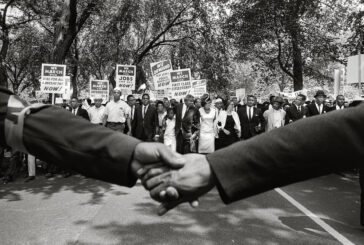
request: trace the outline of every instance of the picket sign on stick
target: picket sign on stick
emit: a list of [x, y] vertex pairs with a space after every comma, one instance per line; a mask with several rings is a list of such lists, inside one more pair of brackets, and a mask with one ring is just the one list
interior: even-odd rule
[[174, 98], [178, 100], [184, 98], [190, 91], [192, 87], [191, 78], [191, 72], [189, 68], [187, 69], [175, 70], [170, 72], [171, 81], [172, 87], [172, 98]]
[[136, 66], [130, 65], [117, 65], [116, 68], [116, 87], [117, 87], [123, 90], [135, 90], [136, 72]]
[[50, 93], [55, 94], [55, 93], [59, 94], [63, 94], [65, 89], [65, 87], [66, 65], [50, 64], [42, 64], [41, 75], [41, 82], [40, 91], [44, 93]]
[[172, 65], [170, 60], [166, 60], [162, 61], [153, 63], [150, 64], [151, 68], [151, 73], [152, 73], [154, 89], [157, 90], [171, 89], [171, 80], [170, 73], [172, 70]]
[[100, 97], [103, 99], [103, 103], [106, 103], [109, 99], [109, 81], [107, 80], [90, 80], [90, 98], [93, 99]]

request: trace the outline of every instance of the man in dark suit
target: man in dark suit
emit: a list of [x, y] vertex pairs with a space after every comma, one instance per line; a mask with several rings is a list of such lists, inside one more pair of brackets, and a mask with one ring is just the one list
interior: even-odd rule
[[338, 95], [336, 98], [335, 104], [331, 109], [330, 111], [342, 110], [345, 109], [345, 97], [342, 95]]
[[[280, 128], [258, 136], [250, 140], [237, 143], [208, 155], [191, 154], [185, 155], [186, 165], [180, 170], [170, 171], [154, 177], [150, 174], [147, 181], [143, 180], [144, 185], [151, 191], [151, 196], [157, 200], [164, 202], [158, 211], [162, 214], [184, 201], [193, 200], [209, 191], [216, 186], [223, 201], [229, 203], [245, 198], [282, 186], [334, 172], [359, 166], [363, 167], [364, 151], [364, 129], [362, 125], [364, 120], [364, 104], [356, 107], [298, 121], [285, 127]], [[300, 135], [296, 132], [305, 132]], [[314, 144], [311, 142], [314, 137]]]
[[150, 105], [150, 98], [149, 94], [143, 94], [142, 99], [142, 106], [139, 106], [135, 111], [134, 126], [135, 124], [134, 136], [139, 139], [148, 142], [152, 142], [155, 135], [156, 125], [156, 110], [154, 106]]
[[0, 147], [10, 147], [15, 151], [31, 154], [45, 162], [54, 164], [63, 168], [68, 168], [86, 176], [121, 185], [131, 187], [135, 185], [137, 179], [137, 175], [145, 165], [158, 163], [178, 167], [183, 166], [184, 160], [180, 155], [171, 151], [164, 144], [150, 143], [143, 143], [139, 140], [98, 125], [92, 124], [83, 119], [74, 116], [64, 109], [48, 105], [35, 105], [29, 106], [26, 102], [15, 96], [7, 89], [0, 87]]
[[295, 102], [287, 109], [286, 114], [286, 125], [290, 123], [294, 122], [305, 117], [306, 117], [307, 111], [306, 107], [304, 106], [303, 106], [306, 100], [306, 96], [301, 94], [299, 94], [296, 98]]
[[327, 96], [325, 95], [324, 91], [320, 90], [318, 90], [315, 96], [315, 101], [309, 105], [307, 107], [307, 115], [305, 116], [309, 117], [324, 114], [328, 112], [329, 110], [329, 108], [323, 104]]
[[260, 133], [264, 131], [265, 120], [262, 112], [259, 108], [255, 108], [254, 105], [255, 98], [252, 94], [247, 97], [247, 105], [239, 108], [238, 113], [239, 118], [241, 126], [241, 138], [245, 140], [249, 139]]
[[136, 101], [134, 96], [132, 95], [128, 95], [127, 98], [127, 103], [130, 107], [130, 113], [131, 129], [126, 125], [125, 124], [125, 128], [124, 133], [131, 131], [131, 135], [134, 136], [135, 136], [135, 115], [136, 109], [138, 106], [137, 104], [136, 106]]
[[176, 111], [176, 119], [175, 130], [177, 145], [177, 152], [181, 154], [191, 153], [190, 144], [190, 139], [193, 133], [198, 130], [200, 119], [200, 114], [198, 110], [194, 106], [194, 97], [191, 95], [187, 95], [184, 100], [184, 103], [177, 104]]
[[234, 104], [234, 109], [232, 109], [236, 112], [238, 112], [239, 108], [243, 106], [239, 103], [239, 102], [237, 97], [233, 96], [235, 97], [232, 97], [232, 101]]
[[89, 121], [90, 121], [89, 117], [88, 112], [79, 105], [78, 101], [79, 100], [75, 97], [71, 99], [71, 108], [70, 110], [73, 115], [81, 117]]

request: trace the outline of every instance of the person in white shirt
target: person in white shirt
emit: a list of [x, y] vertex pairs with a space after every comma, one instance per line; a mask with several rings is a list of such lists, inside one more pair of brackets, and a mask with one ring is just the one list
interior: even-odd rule
[[[124, 133], [125, 125], [126, 124], [131, 129], [130, 111], [130, 107], [127, 103], [120, 99], [121, 95], [121, 91], [119, 88], [115, 88], [114, 91], [113, 100], [112, 100], [105, 106], [104, 120], [106, 123], [106, 127], [118, 132]], [[129, 130], [127, 134], [131, 136], [131, 131]]]
[[283, 127], [285, 124], [286, 113], [282, 108], [284, 101], [281, 97], [275, 97], [273, 100], [272, 108], [265, 111], [263, 115], [266, 121], [266, 132], [270, 131], [277, 128]]
[[89, 108], [88, 112], [90, 120], [90, 121], [92, 124], [96, 124], [103, 125], [104, 123], [104, 118], [105, 108], [102, 104], [103, 98], [102, 100], [101, 96], [97, 96], [94, 100], [95, 105]]
[[176, 121], [175, 116], [175, 112], [173, 108], [168, 108], [167, 111], [167, 115], [164, 120], [163, 122], [163, 126], [162, 133], [160, 136], [163, 140], [163, 143], [174, 151], [176, 151], [176, 140], [175, 127]]
[[163, 101], [158, 101], [157, 104], [157, 115], [156, 120], [157, 118], [156, 126], [156, 130], [155, 141], [159, 141], [162, 142], [160, 136], [162, 132], [163, 128], [163, 123], [167, 114], [167, 112], [164, 106], [164, 105]]

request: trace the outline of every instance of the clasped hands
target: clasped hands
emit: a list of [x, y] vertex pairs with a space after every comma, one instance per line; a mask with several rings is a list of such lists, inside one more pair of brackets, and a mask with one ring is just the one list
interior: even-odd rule
[[191, 154], [181, 155], [171, 150], [163, 144], [157, 143], [140, 143], [135, 147], [134, 156], [131, 165], [131, 170], [141, 181], [145, 189], [149, 191], [151, 198], [161, 203], [158, 209], [158, 214], [162, 215], [180, 204], [184, 202], [189, 202], [194, 207], [198, 206], [198, 198], [212, 189], [215, 185], [214, 175], [204, 155], [196, 154]]

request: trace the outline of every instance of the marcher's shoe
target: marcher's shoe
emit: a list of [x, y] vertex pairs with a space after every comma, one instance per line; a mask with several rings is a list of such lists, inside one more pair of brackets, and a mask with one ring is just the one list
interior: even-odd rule
[[45, 176], [47, 178], [52, 178], [54, 175], [51, 173], [46, 173]]
[[30, 176], [23, 182], [29, 182], [35, 179], [35, 176]]

